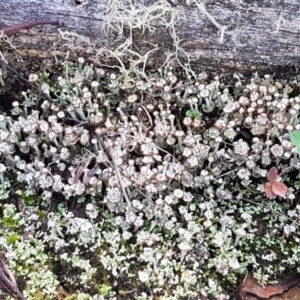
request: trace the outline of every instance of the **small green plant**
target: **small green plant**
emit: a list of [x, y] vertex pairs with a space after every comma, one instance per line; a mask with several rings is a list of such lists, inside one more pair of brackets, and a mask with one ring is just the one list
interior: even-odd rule
[[292, 144], [296, 146], [297, 147], [297, 151], [299, 155], [300, 153], [300, 131], [297, 130], [293, 131], [290, 135], [290, 137]]
[[197, 119], [201, 120], [202, 119], [202, 115], [199, 111], [192, 109], [191, 109], [186, 112], [186, 116], [191, 118], [193, 119]]
[[99, 293], [102, 295], [108, 295], [109, 293], [112, 289], [112, 287], [108, 285], [104, 284], [103, 284], [99, 286]]

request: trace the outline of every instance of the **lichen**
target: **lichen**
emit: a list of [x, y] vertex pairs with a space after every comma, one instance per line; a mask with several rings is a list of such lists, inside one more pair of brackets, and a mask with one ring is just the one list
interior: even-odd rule
[[[228, 88], [224, 72], [210, 77], [204, 72], [197, 74], [189, 66], [173, 67], [170, 61], [159, 70], [148, 72], [145, 67], [150, 53], [142, 55], [132, 50], [130, 42], [112, 49], [100, 49], [99, 55], [105, 52], [117, 59], [119, 66], [116, 71], [108, 71], [104, 66], [94, 65], [80, 57], [77, 62], [64, 61], [53, 73], [29, 74], [29, 81], [38, 83], [43, 93], [54, 99], [38, 101], [40, 94], [34, 90], [23, 91], [13, 103], [12, 109], [0, 114], [0, 196], [1, 200], [0, 245], [7, 252], [8, 266], [16, 277], [24, 280], [23, 290], [28, 299], [57, 299], [59, 287], [64, 286], [66, 299], [159, 299], [163, 300], [208, 297], [212, 299], [232, 299], [236, 286], [249, 271], [264, 284], [285, 272], [299, 272], [299, 228], [300, 208], [296, 202], [299, 192], [299, 155], [289, 139], [290, 132], [299, 129], [299, 77], [283, 82], [266, 75], [260, 78], [256, 73], [249, 81], [237, 75], [231, 77], [236, 84]], [[142, 23], [133, 23], [141, 31], [150, 29], [154, 20], [173, 27], [178, 13], [169, 5], [160, 10], [156, 2], [148, 15], [137, 7], [131, 7], [131, 21], [135, 21], [136, 13], [142, 17]], [[271, 167], [282, 170], [289, 169], [280, 180], [289, 188], [282, 197], [266, 198], [264, 185]], [[121, 1], [110, 1], [112, 13], [116, 14]], [[134, 59], [129, 67], [122, 60], [125, 54]], [[129, 24], [116, 24], [115, 31]], [[113, 26], [114, 17], [106, 25]], [[181, 48], [176, 44], [176, 54]]]

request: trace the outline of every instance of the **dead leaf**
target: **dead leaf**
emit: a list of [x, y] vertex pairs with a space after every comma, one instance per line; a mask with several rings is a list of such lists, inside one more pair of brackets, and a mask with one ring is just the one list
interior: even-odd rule
[[280, 279], [277, 284], [263, 286], [258, 283], [257, 279], [255, 279], [252, 275], [248, 275], [245, 280], [241, 283], [239, 290], [239, 297], [244, 300], [248, 298], [250, 295], [254, 295], [262, 299], [268, 299], [273, 296], [276, 295], [281, 294], [287, 290], [294, 285], [298, 284], [300, 281], [300, 274], [296, 274], [296, 275], [288, 277], [284, 279]]

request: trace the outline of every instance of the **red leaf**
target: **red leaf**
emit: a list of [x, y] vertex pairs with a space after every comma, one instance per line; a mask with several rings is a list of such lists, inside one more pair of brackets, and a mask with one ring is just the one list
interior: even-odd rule
[[287, 192], [288, 188], [287, 187], [284, 183], [280, 182], [273, 182], [271, 187], [272, 191], [275, 195], [281, 196], [285, 196]]
[[269, 171], [267, 175], [267, 179], [271, 182], [274, 182], [276, 180], [278, 173], [278, 171], [276, 167], [272, 167]]
[[265, 192], [267, 197], [271, 199], [275, 198], [276, 196], [277, 195], [273, 192], [272, 187], [273, 182], [267, 182], [265, 185]]

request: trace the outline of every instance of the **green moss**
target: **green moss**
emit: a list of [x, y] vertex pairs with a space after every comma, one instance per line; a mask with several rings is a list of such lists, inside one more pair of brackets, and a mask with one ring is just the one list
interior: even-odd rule
[[46, 216], [47, 213], [45, 212], [47, 211], [41, 210], [39, 212], [39, 218], [40, 220], [44, 220]]
[[77, 300], [78, 299], [78, 295], [77, 294], [73, 294], [68, 296], [64, 299], [67, 300]]
[[10, 244], [15, 244], [16, 242], [16, 241], [20, 240], [21, 236], [17, 234], [13, 234], [7, 237], [7, 243]]
[[40, 291], [38, 291], [32, 294], [30, 294], [31, 297], [36, 300], [45, 300], [45, 295]]
[[11, 217], [5, 217], [7, 218], [3, 218], [2, 221], [3, 225], [9, 229], [14, 229], [19, 228], [19, 220], [15, 219]]

